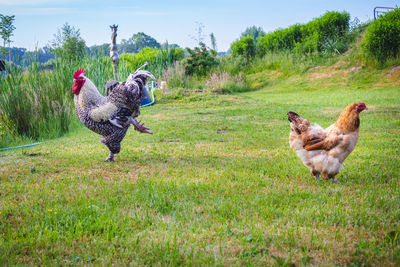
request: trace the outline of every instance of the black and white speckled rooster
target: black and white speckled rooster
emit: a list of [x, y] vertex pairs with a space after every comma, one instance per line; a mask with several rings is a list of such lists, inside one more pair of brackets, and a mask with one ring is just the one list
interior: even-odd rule
[[[107, 146], [110, 152], [105, 161], [114, 161], [115, 154], [119, 153], [121, 148], [121, 142], [125, 136], [128, 129], [131, 124], [135, 127], [133, 128], [139, 132], [152, 134], [144, 124], [139, 122], [137, 118], [140, 114], [141, 98], [145, 97], [144, 88], [148, 78], [156, 79], [151, 73], [140, 69], [129, 76], [126, 82], [122, 83], [114, 82], [112, 88], [107, 88], [108, 94], [106, 97], [100, 94], [93, 82], [87, 78], [84, 69], [78, 69], [74, 75], [74, 82], [72, 90], [74, 98], [76, 113], [82, 123], [91, 130], [103, 136], [100, 141]], [[109, 87], [111, 83], [107, 83]]]

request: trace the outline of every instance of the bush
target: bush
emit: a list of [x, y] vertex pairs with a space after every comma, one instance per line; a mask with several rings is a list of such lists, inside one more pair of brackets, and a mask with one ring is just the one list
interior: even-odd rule
[[296, 24], [286, 29], [281, 29], [277, 30], [272, 33], [268, 34], [261, 38], [258, 44], [257, 50], [260, 55], [264, 55], [267, 51], [271, 51], [284, 50], [288, 49], [290, 50], [294, 48], [296, 44], [302, 41], [303, 35], [303, 30], [301, 29], [305, 27], [299, 24]]
[[191, 75], [206, 76], [209, 71], [212, 67], [217, 65], [218, 63], [216, 59], [212, 54], [213, 50], [209, 51], [206, 47], [204, 43], [200, 43], [200, 47], [195, 47], [194, 50], [187, 48], [188, 54], [189, 52], [189, 57], [184, 60], [185, 68], [185, 75]]
[[400, 53], [400, 9], [396, 8], [395, 10], [387, 13], [376, 20], [372, 22], [366, 31], [365, 38], [360, 45], [364, 54], [366, 58], [370, 57], [375, 60], [379, 63], [384, 63], [389, 60], [399, 57]]
[[[146, 47], [136, 54], [121, 54], [121, 62], [125, 61], [129, 71], [133, 72], [140, 67], [146, 62], [150, 63], [145, 69], [153, 73], [156, 77], [160, 77], [165, 69], [169, 66], [173, 65], [177, 61], [183, 59], [184, 55], [183, 49], [179, 48], [170, 48], [164, 49], [152, 48]], [[122, 77], [123, 80], [127, 77]]]
[[293, 50], [299, 53], [310, 53], [316, 51], [326, 51], [343, 52], [347, 47], [347, 45], [343, 46], [346, 42], [346, 33], [348, 35], [350, 15], [346, 12], [327, 12], [322, 16], [313, 20], [306, 24], [297, 24], [285, 29], [279, 29], [262, 37], [258, 43], [257, 50], [259, 55], [265, 55], [268, 51], [287, 50]]
[[246, 63], [249, 63], [250, 59], [255, 56], [256, 50], [255, 42], [253, 37], [249, 36], [245, 36], [231, 44], [232, 56], [235, 57], [241, 56], [245, 59]]
[[342, 12], [342, 13], [334, 11], [330, 11], [325, 13], [324, 15], [318, 18], [313, 20], [306, 24], [304, 29], [305, 31], [305, 35], [308, 36], [317, 33], [318, 35], [318, 47], [319, 51], [323, 50], [322, 45], [326, 39], [343, 38], [345, 37], [349, 30], [350, 14], [346, 12]]

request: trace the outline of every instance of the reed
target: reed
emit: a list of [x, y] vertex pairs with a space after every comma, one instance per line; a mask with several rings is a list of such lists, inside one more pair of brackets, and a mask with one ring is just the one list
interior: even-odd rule
[[[51, 70], [41, 70], [39, 60], [35, 55], [26, 59], [29, 63], [26, 69], [13, 65], [4, 79], [0, 77], [0, 144], [10, 143], [10, 135], [16, 139], [21, 137], [35, 140], [52, 138], [60, 136], [66, 133], [70, 130], [71, 121], [74, 116], [73, 96], [71, 92], [73, 73], [79, 68], [85, 69], [87, 75], [95, 84], [100, 92], [104, 94], [106, 81], [114, 79], [110, 57], [95, 56], [72, 59], [60, 55], [54, 59]], [[146, 61], [150, 64], [145, 68], [153, 73], [159, 78], [167, 66], [183, 58], [183, 50], [175, 49], [160, 50], [156, 49], [146, 49], [138, 54], [124, 54], [118, 68], [118, 80], [123, 81]]]
[[72, 82], [70, 74], [72, 67], [70, 64], [61, 64], [57, 63], [57, 67], [52, 72], [39, 72], [38, 67], [38, 61], [34, 59], [32, 63], [26, 70], [15, 67], [11, 68], [5, 78], [0, 80], [0, 97], [1, 123], [6, 130], [13, 135], [26, 137], [34, 139], [49, 138], [59, 136], [68, 131], [71, 118], [72, 102], [72, 97], [67, 94], [68, 88], [71, 88]]

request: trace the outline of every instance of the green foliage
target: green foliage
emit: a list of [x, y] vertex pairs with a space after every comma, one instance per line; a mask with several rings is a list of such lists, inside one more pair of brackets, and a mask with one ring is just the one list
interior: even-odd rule
[[0, 48], [1, 53], [1, 55], [2, 53], [4, 60], [7, 53], [6, 49], [5, 48], [6, 44], [10, 44], [11, 40], [12, 32], [14, 31], [15, 27], [13, 24], [15, 17], [14, 15], [10, 16], [8, 16], [0, 14], [0, 35], [3, 40], [3, 47]]
[[0, 14], [0, 35], [3, 40], [3, 43], [4, 45], [11, 42], [11, 40], [10, 39], [13, 34], [11, 33], [14, 31], [15, 27], [13, 24], [15, 17], [15, 15], [9, 16]]
[[244, 58], [247, 64], [250, 60], [250, 59], [254, 57], [256, 52], [256, 48], [254, 39], [250, 36], [245, 36], [231, 44], [232, 56], [236, 57], [240, 56]]
[[71, 67], [62, 62], [58, 62], [58, 70], [50, 74], [38, 72], [38, 62], [33, 62], [29, 67], [28, 71], [23, 72], [20, 68], [15, 67], [11, 69], [5, 79], [0, 79], [0, 106], [2, 122], [9, 132], [14, 135], [23, 136], [34, 139], [54, 137], [59, 136], [68, 131], [71, 118], [72, 104], [71, 98], [68, 94], [72, 85], [71, 75], [72, 71]]
[[137, 53], [140, 51], [145, 48], [156, 48], [160, 49], [161, 45], [152, 37], [142, 32], [139, 32], [135, 34], [130, 38], [128, 40], [122, 39], [120, 46], [120, 48], [123, 52], [128, 53]]
[[256, 44], [258, 43], [259, 39], [265, 35], [265, 34], [264, 30], [260, 27], [257, 27], [253, 25], [254, 26], [248, 27], [246, 28], [244, 32], [242, 32], [240, 38], [247, 37], [247, 36], [251, 36], [254, 40]]
[[261, 38], [257, 46], [258, 53], [263, 56], [267, 51], [288, 50], [293, 50], [300, 53], [308, 53], [316, 51], [324, 51], [337, 53], [337, 52], [341, 53], [347, 49], [346, 36], [348, 34], [350, 15], [346, 12], [339, 13], [341, 12], [330, 11], [332, 12], [327, 12], [322, 16], [313, 20], [306, 24], [296, 24], [285, 29], [280, 29], [273, 32], [262, 37]]
[[200, 43], [200, 47], [196, 47], [193, 49], [187, 48], [189, 55], [184, 61], [185, 67], [185, 71], [186, 75], [194, 75], [203, 76], [207, 75], [209, 71], [212, 67], [217, 65], [218, 63], [216, 59], [212, 54], [212, 50], [207, 50], [207, 49], [204, 43]]
[[151, 72], [157, 77], [160, 77], [165, 69], [169, 66], [173, 65], [177, 61], [182, 60], [184, 56], [184, 51], [180, 48], [168, 48], [168, 45], [166, 49], [151, 48], [147, 47], [143, 49], [137, 54], [129, 54], [125, 53], [120, 56], [121, 62], [125, 61], [128, 69], [132, 72], [142, 66], [145, 62], [149, 63], [146, 69]]
[[263, 55], [268, 51], [286, 50], [288, 49], [290, 50], [294, 48], [296, 44], [301, 42], [303, 38], [304, 26], [299, 24], [297, 24], [285, 29], [280, 29], [273, 32], [262, 37], [259, 41], [257, 46], [258, 54]]
[[94, 45], [90, 47], [86, 47], [86, 53], [91, 56], [109, 56], [110, 54], [110, 44], [103, 44], [101, 45]]
[[318, 18], [311, 21], [305, 25], [305, 31], [307, 36], [313, 33], [318, 33], [320, 49], [320, 47], [324, 39], [329, 38], [333, 38], [337, 36], [344, 37], [348, 32], [349, 28], [350, 14], [346, 12], [341, 12], [331, 11], [324, 14], [324, 15]]
[[70, 60], [75, 60], [79, 59], [84, 56], [85, 48], [85, 41], [81, 38], [79, 29], [75, 29], [75, 27], [65, 23], [58, 31], [54, 36], [54, 38], [51, 43], [51, 48], [52, 52], [59, 56], [61, 56]]
[[[40, 62], [37, 55], [30, 57], [30, 63], [25, 70], [15, 64], [8, 74], [5, 79], [0, 79], [0, 110], [2, 111], [0, 115], [0, 125], [15, 137], [27, 137], [33, 139], [45, 139], [60, 136], [69, 131], [71, 119], [75, 117], [75, 113], [73, 109], [72, 80], [73, 73], [79, 68], [84, 68], [88, 77], [94, 82], [101, 93], [104, 93], [104, 87], [105, 83], [113, 78], [112, 65], [109, 57], [83, 57], [79, 62], [71, 60], [62, 53], [51, 62], [51, 71], [41, 71], [44, 67]], [[121, 77], [128, 77], [129, 73], [125, 63], [119, 64], [119, 73]]]
[[217, 46], [216, 39], [214, 33], [211, 33], [210, 35], [210, 39], [212, 50], [216, 52], [217, 50]]
[[381, 16], [370, 24], [366, 31], [365, 38], [361, 43], [362, 50], [365, 55], [365, 58], [369, 59], [370, 58], [376, 61], [381, 64], [385, 62], [390, 59], [395, 59], [400, 56], [400, 9], [396, 8], [395, 10], [387, 13]]
[[[0, 79], [0, 127], [2, 132], [8, 132], [14, 136], [22, 136], [34, 139], [50, 138], [62, 135], [69, 131], [71, 119], [75, 117], [72, 103], [73, 97], [71, 92], [72, 84], [72, 74], [79, 68], [84, 68], [88, 77], [95, 83], [99, 91], [104, 94], [104, 84], [113, 78], [112, 64], [110, 58], [99, 56], [83, 57], [78, 61], [72, 59], [65, 53], [57, 54], [56, 58], [47, 64], [41, 64], [38, 53], [29, 59], [25, 70], [15, 65], [5, 79]], [[147, 48], [138, 54], [132, 55], [124, 54], [118, 68], [118, 76], [124, 80], [147, 60], [149, 64], [147, 69], [154, 73], [159, 78], [166, 67], [183, 58], [184, 53], [182, 49], [176, 48], [165, 50]], [[46, 69], [51, 71], [41, 71]]]

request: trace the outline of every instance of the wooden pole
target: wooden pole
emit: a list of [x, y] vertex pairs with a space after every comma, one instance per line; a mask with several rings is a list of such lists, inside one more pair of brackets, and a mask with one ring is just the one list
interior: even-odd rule
[[110, 56], [112, 61], [113, 67], [114, 79], [118, 81], [117, 72], [118, 65], [120, 60], [118, 53], [117, 45], [116, 41], [118, 25], [117, 25], [113, 24], [115, 25], [110, 25], [110, 26], [112, 33], [111, 37], [112, 41], [110, 47]]

